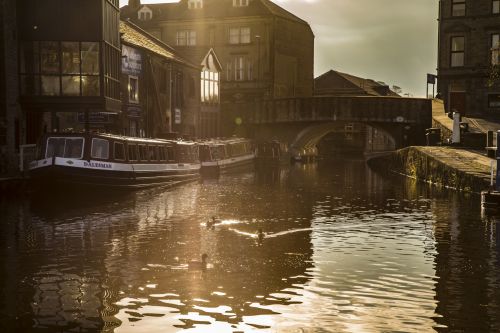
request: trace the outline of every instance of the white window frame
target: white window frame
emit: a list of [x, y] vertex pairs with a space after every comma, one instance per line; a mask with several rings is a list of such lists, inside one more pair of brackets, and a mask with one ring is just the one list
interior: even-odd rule
[[[109, 140], [98, 138], [92, 138], [91, 147], [91, 158], [106, 160], [109, 160]], [[94, 142], [97, 141], [101, 141], [106, 143], [107, 145], [106, 157], [100, 157], [95, 155], [94, 152]]]
[[249, 0], [233, 0], [233, 7], [247, 7], [249, 4]]
[[69, 140], [74, 140], [81, 139], [82, 141], [82, 146], [81, 153], [79, 158], [70, 158], [73, 159], [82, 159], [83, 157], [85, 146], [85, 138], [81, 137], [49, 137], [47, 140], [46, 145], [45, 158], [50, 158], [47, 156], [49, 145], [49, 141], [52, 139], [65, 139], [64, 147], [63, 150], [63, 154], [62, 158], [66, 158], [68, 157], [64, 157], [66, 150], [66, 142], [69, 138]]
[[250, 27], [246, 26], [241, 26], [239, 27], [233, 27], [229, 28], [229, 44], [233, 45], [244, 44], [250, 44], [251, 42], [251, 31]]
[[176, 45], [179, 46], [196, 46], [197, 38], [197, 34], [195, 30], [178, 30], [176, 33]]
[[235, 75], [234, 77], [235, 81], [244, 81], [245, 79], [245, 59], [243, 56], [239, 56], [235, 58], [234, 59], [234, 71]]
[[204, 70], [201, 74], [201, 99], [202, 103], [206, 103], [211, 104], [218, 103], [220, 98], [220, 73], [208, 70]]
[[188, 9], [202, 9], [203, 7], [203, 0], [188, 0]]
[[[465, 36], [452, 36], [450, 39], [450, 67], [455, 68], [464, 67], [465, 65], [465, 51], [466, 43]], [[463, 49], [454, 49], [454, 47], [453, 40], [457, 38], [462, 38], [463, 40]], [[462, 54], [461, 60], [463, 60], [459, 63], [454, 63], [454, 58], [455, 60], [460, 59], [453, 56], [458, 55], [458, 54]]]
[[492, 14], [500, 14], [500, 0], [492, 0]]

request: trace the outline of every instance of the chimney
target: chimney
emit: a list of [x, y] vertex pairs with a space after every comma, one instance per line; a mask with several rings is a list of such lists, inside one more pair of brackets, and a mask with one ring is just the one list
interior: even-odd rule
[[128, 2], [128, 6], [132, 8], [137, 8], [141, 6], [141, 1], [139, 0], [129, 0]]

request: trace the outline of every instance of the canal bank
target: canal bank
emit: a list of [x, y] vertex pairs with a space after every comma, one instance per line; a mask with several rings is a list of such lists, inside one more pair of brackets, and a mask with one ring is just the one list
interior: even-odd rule
[[375, 158], [370, 160], [369, 164], [376, 169], [388, 171], [397, 173], [442, 187], [452, 188], [459, 191], [479, 193], [483, 190], [489, 188], [491, 179], [491, 162], [494, 160], [474, 150], [447, 146], [431, 147], [422, 147], [418, 146], [405, 148], [394, 152], [388, 155]]

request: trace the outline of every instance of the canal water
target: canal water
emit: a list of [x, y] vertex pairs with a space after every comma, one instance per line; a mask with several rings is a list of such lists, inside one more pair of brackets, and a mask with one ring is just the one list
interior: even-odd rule
[[[500, 332], [500, 223], [494, 218], [481, 215], [478, 196], [439, 190], [404, 178], [383, 176], [371, 171], [363, 162], [338, 160], [228, 176], [188, 184], [172, 189], [156, 189], [112, 196], [104, 193], [37, 195], [25, 198], [4, 197], [0, 201], [0, 332], [383, 332]], [[207, 253], [209, 265], [205, 271], [188, 268], [188, 261], [199, 259], [203, 253]], [[206, 222], [213, 215], [221, 220], [212, 228], [207, 228]], [[267, 234], [260, 245], [255, 235], [260, 227]]]

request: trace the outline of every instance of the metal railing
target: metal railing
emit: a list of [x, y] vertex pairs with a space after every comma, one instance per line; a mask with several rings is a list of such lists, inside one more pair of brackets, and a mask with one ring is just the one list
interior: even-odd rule
[[27, 144], [25, 145], [20, 145], [19, 148], [19, 170], [22, 174], [25, 173], [28, 169], [29, 164], [35, 159], [36, 155], [36, 144]]

